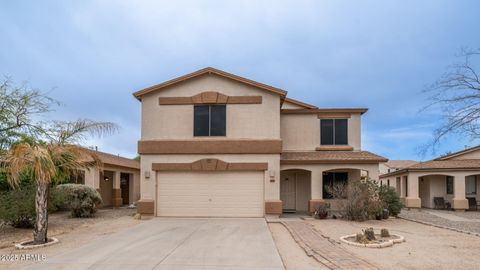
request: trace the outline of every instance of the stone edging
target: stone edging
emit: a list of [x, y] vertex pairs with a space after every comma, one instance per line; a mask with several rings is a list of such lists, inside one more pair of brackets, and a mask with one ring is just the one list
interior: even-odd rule
[[59, 241], [57, 238], [51, 237], [47, 239], [52, 240], [43, 244], [33, 245], [24, 245], [27, 243], [31, 242], [31, 240], [25, 241], [14, 245], [18, 249], [31, 249], [44, 247], [52, 245], [58, 243]]
[[431, 226], [439, 228], [457, 232], [475, 236], [480, 237], [480, 233], [476, 233], [468, 231], [458, 229], [451, 227], [440, 225], [432, 223], [419, 220], [415, 219], [408, 218], [402, 217], [398, 217], [398, 218], [417, 223], [429, 226]]
[[357, 234], [351, 234], [353, 235], [348, 235], [340, 237], [340, 240], [344, 243], [348, 244], [349, 245], [361, 247], [375, 248], [379, 248], [390, 247], [397, 243], [400, 243], [405, 242], [405, 238], [403, 236], [395, 234], [391, 234], [392, 236], [396, 236], [400, 238], [396, 239], [392, 239], [382, 243], [364, 244], [353, 242], [346, 240], [346, 238], [353, 237], [357, 236], [355, 235]]

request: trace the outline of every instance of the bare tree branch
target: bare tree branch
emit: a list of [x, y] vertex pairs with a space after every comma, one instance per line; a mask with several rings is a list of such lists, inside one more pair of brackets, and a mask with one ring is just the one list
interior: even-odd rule
[[455, 134], [468, 137], [472, 140], [480, 139], [480, 79], [476, 70], [480, 67], [474, 65], [480, 63], [480, 49], [473, 50], [469, 49], [462, 49], [460, 55], [462, 62], [451, 65], [441, 78], [425, 89], [423, 92], [429, 94], [429, 103], [420, 111], [425, 111], [432, 108], [437, 109], [442, 112], [443, 123], [434, 130], [432, 141], [420, 148], [420, 153], [424, 155], [429, 149], [433, 153], [444, 138], [451, 134]]

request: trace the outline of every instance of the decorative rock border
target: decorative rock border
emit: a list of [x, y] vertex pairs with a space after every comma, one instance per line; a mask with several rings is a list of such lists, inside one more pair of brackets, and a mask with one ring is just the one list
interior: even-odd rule
[[397, 243], [400, 243], [405, 242], [405, 238], [403, 236], [395, 234], [391, 234], [389, 235], [399, 237], [396, 239], [391, 239], [382, 243], [363, 244], [361, 243], [353, 242], [346, 239], [354, 236], [355, 238], [356, 234], [351, 234], [353, 235], [348, 235], [340, 237], [340, 240], [344, 243], [345, 243], [349, 245], [362, 247], [375, 248], [381, 248], [390, 247]]
[[25, 245], [31, 242], [33, 241], [31, 240], [25, 241], [14, 245], [18, 249], [31, 249], [44, 247], [49, 246], [60, 242], [59, 241], [57, 238], [51, 237], [47, 239], [49, 240], [47, 243], [34, 245]]
[[414, 222], [425, 225], [439, 228], [457, 232], [475, 236], [480, 237], [480, 233], [470, 232], [472, 231], [467, 231], [451, 227], [437, 224], [419, 220], [415, 219], [408, 218], [402, 217], [398, 217], [398, 218], [413, 222]]

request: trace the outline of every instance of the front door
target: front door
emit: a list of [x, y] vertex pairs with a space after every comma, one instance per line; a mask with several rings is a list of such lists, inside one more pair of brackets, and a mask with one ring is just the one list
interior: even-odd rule
[[280, 191], [280, 195], [282, 203], [282, 207], [284, 212], [295, 212], [296, 210], [296, 182], [295, 173], [291, 172], [285, 172], [281, 174]]
[[129, 203], [129, 175], [124, 173], [121, 173], [120, 182], [121, 193], [122, 199], [124, 205], [128, 205]]

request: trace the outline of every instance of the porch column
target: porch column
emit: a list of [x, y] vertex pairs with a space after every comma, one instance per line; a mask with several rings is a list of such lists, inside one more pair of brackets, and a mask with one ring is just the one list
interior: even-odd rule
[[454, 175], [454, 197], [452, 201], [452, 208], [456, 210], [463, 210], [468, 209], [468, 201], [465, 196], [465, 181], [466, 175], [460, 174], [456, 175]]
[[118, 171], [114, 171], [113, 181], [112, 198], [112, 204], [114, 207], [118, 207], [122, 205], [123, 203], [122, 196], [121, 198], [120, 179], [120, 172]]
[[315, 207], [320, 204], [324, 202], [323, 195], [323, 171], [319, 170], [312, 170], [311, 173], [311, 199], [309, 202], [308, 209], [309, 213], [313, 213], [315, 211]]
[[421, 206], [421, 200], [419, 196], [419, 175], [410, 173], [407, 177], [407, 183], [406, 181], [408, 194], [405, 198], [405, 206], [408, 208], [420, 208]]

